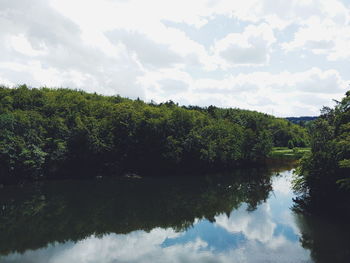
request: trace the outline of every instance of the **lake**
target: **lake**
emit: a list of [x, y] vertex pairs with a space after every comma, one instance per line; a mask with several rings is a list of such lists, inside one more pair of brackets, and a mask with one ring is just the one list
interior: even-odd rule
[[19, 186], [7, 186], [0, 189], [0, 262], [44, 262], [59, 263], [76, 262], [263, 262], [331, 262], [341, 262], [349, 256], [348, 235], [344, 235], [345, 228], [322, 219], [295, 212], [293, 199], [295, 195], [291, 189], [291, 182], [294, 162], [272, 164], [267, 168], [238, 169], [231, 172], [203, 175], [166, 176], [148, 177], [129, 176], [118, 178], [100, 178], [93, 180], [73, 180], [41, 182]]

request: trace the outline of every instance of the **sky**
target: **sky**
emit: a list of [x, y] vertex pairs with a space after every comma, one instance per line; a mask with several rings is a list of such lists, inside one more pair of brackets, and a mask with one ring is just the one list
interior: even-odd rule
[[148, 102], [153, 101], [158, 103], [171, 100], [182, 105], [233, 107], [260, 111], [280, 117], [318, 115], [321, 107], [334, 105], [333, 99], [340, 100], [349, 88], [350, 80], [350, 0], [231, 0], [73, 0], [0, 0], [0, 84], [13, 87], [24, 83], [32, 87], [65, 87], [108, 95], [118, 95], [131, 98], [140, 98]]

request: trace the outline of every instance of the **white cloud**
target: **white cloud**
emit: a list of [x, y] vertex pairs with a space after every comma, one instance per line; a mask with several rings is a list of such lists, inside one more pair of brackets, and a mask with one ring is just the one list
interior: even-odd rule
[[343, 25], [336, 23], [332, 20], [329, 19], [325, 20], [321, 20], [317, 17], [313, 17], [307, 21], [303, 27], [302, 27], [296, 32], [292, 41], [282, 44], [282, 47], [287, 51], [292, 51], [300, 49], [313, 52], [315, 54], [319, 54], [326, 55], [327, 59], [332, 61], [337, 60], [342, 60], [346, 59], [350, 57], [350, 51], [348, 47], [350, 46], [350, 25]]
[[159, 81], [159, 83], [164, 94], [168, 94], [170, 95], [175, 94], [180, 92], [184, 92], [188, 90], [188, 87], [186, 83], [182, 81], [174, 79], [163, 79]]
[[349, 10], [338, 0], [305, 0], [301, 1], [297, 0], [292, 0], [288, 1], [280, 0], [271, 1], [267, 0], [251, 0], [242, 2], [241, 7], [232, 12], [234, 15], [243, 20], [256, 22], [265, 20], [267, 22], [272, 26], [280, 30], [293, 23], [302, 24], [306, 20], [314, 16], [320, 17], [322, 19], [328, 18], [340, 23], [346, 24], [349, 20]]
[[[72, 88], [81, 88], [91, 92], [95, 91], [106, 94], [120, 94], [133, 97], [144, 97], [144, 91], [136, 85], [136, 79], [143, 74], [143, 69], [132, 55], [126, 54], [122, 46], [112, 46], [107, 42], [96, 42], [101, 49], [84, 42], [81, 37], [81, 30], [76, 24], [53, 9], [44, 1], [38, 0], [35, 5], [20, 1], [10, 1], [6, 7], [4, 12], [0, 13], [1, 20], [6, 22], [7, 28], [0, 33], [0, 39], [6, 39], [2, 43], [2, 50], [5, 54], [0, 60], [3, 78], [7, 79], [16, 84], [26, 83], [33, 86], [68, 86]], [[107, 55], [105, 49], [109, 51]]]
[[134, 52], [141, 64], [147, 66], [151, 66], [155, 68], [162, 67], [167, 68], [172, 66], [178, 63], [183, 62], [181, 56], [171, 50], [166, 44], [156, 43], [150, 39], [148, 37], [137, 32], [130, 32], [123, 30], [114, 30], [116, 31], [109, 32], [108, 36], [112, 43], [123, 44], [125, 49], [131, 53], [131, 56]]
[[2, 85], [10, 87], [14, 85], [15, 84], [7, 79], [1, 77], [1, 74], [0, 76], [0, 85]]
[[12, 46], [13, 49], [18, 52], [28, 56], [33, 56], [44, 55], [47, 51], [48, 50], [38, 49], [34, 49], [33, 47], [26, 38], [26, 37], [22, 35], [17, 35], [19, 36], [14, 35], [9, 38], [9, 41], [8, 46]]
[[[169, 100], [173, 100], [180, 103], [205, 106], [213, 105], [217, 105], [225, 107], [237, 107], [256, 110], [279, 116], [304, 115], [318, 115], [320, 109], [323, 105], [328, 106], [332, 103], [332, 99], [338, 99], [342, 97], [346, 90], [348, 81], [344, 80], [336, 70], [328, 70], [324, 71], [318, 68], [313, 68], [306, 71], [293, 73], [285, 71], [275, 74], [267, 72], [256, 72], [244, 74], [232, 75], [219, 80], [209, 78], [193, 79], [190, 75], [185, 72], [179, 71], [175, 72], [170, 70], [164, 71], [147, 73], [140, 79], [138, 83], [144, 86], [147, 92], [145, 97], [149, 100], [153, 99], [158, 102]], [[183, 85], [189, 88], [180, 89], [172, 89], [173, 92], [164, 92], [165, 86], [161, 87], [160, 83], [167, 79], [176, 80], [180, 80]]]
[[[348, 62], [350, 57], [349, 44], [349, 8], [337, 0], [299, 0], [284, 1], [254, 0], [238, 1], [222, 0], [178, 1], [152, 0], [148, 1], [124, 0], [115, 1], [107, 0], [96, 1], [42, 0], [27, 1], [13, 0], [1, 0], [0, 5], [0, 82], [8, 85], [26, 83], [32, 86], [66, 86], [107, 94], [118, 94], [135, 98], [153, 99], [159, 102], [170, 99], [181, 103], [246, 108], [282, 115], [317, 114], [321, 103], [340, 98], [346, 88], [350, 76], [341, 65], [337, 66], [333, 61]], [[302, 69], [298, 67], [296, 57], [302, 57]], [[286, 63], [278, 64], [282, 59]]]
[[254, 25], [247, 26], [241, 34], [237, 33], [232, 33], [228, 35], [224, 38], [216, 42], [213, 48], [214, 52], [219, 58], [223, 59], [227, 63], [223, 63], [224, 67], [228, 67], [230, 65], [252, 65], [256, 64], [259, 65], [268, 63], [269, 59], [269, 55], [271, 51], [271, 46], [275, 41], [274, 33], [270, 27], [266, 24], [262, 24], [258, 26], [252, 26]]

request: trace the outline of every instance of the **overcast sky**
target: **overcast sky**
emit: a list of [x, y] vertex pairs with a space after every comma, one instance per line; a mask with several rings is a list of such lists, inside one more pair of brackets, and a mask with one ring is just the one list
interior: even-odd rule
[[118, 94], [132, 98], [139, 97], [147, 101], [153, 100], [159, 102], [170, 100], [186, 105], [234, 107], [256, 110], [280, 116], [318, 115], [322, 105], [332, 105], [332, 99], [340, 99], [350, 86], [350, 1], [344, 0], [144, 0], [0, 0], [0, 83], [10, 86], [26, 83], [31, 86], [68, 87], [110, 95]]

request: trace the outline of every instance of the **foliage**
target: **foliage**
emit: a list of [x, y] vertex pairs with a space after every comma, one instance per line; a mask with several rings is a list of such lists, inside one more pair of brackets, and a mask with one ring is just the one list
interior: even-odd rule
[[333, 194], [346, 195], [345, 190], [350, 188], [350, 99], [350, 91], [346, 95], [333, 109], [325, 107], [322, 109], [320, 118], [313, 122], [310, 129], [311, 135], [311, 154], [306, 156], [302, 161], [297, 171], [305, 185], [305, 188], [311, 196], [316, 197], [324, 196], [332, 192]]
[[288, 147], [273, 147], [271, 152], [269, 156], [273, 158], [282, 158], [299, 159], [303, 157], [306, 154], [310, 152], [310, 148], [306, 147], [295, 147], [291, 149]]
[[287, 146], [289, 141], [291, 141], [295, 147], [304, 147], [309, 145], [309, 138], [307, 130], [299, 125], [295, 125], [286, 119], [273, 117], [273, 116], [253, 111], [228, 108], [230, 109], [223, 109], [211, 106], [205, 109], [190, 106], [185, 108], [194, 108], [198, 110], [206, 111], [213, 117], [217, 119], [226, 119], [230, 121], [238, 124], [249, 129], [255, 134], [252, 135], [257, 137], [262, 131], [267, 131], [271, 134], [273, 145], [277, 147]]
[[306, 130], [283, 119], [275, 118], [266, 114], [251, 111], [235, 109], [222, 109], [211, 106], [207, 108], [193, 107], [180, 107], [171, 101], [159, 104], [152, 103], [148, 104], [140, 100], [132, 100], [118, 96], [105, 96], [69, 89], [29, 88], [24, 85], [15, 88], [0, 87], [0, 184], [26, 179], [62, 177], [81, 177], [123, 173], [128, 170], [148, 172], [169, 171], [187, 168], [191, 169], [236, 166], [251, 162], [258, 162], [268, 156], [272, 146], [287, 146], [288, 141], [293, 141], [295, 146], [304, 146], [309, 142]]

